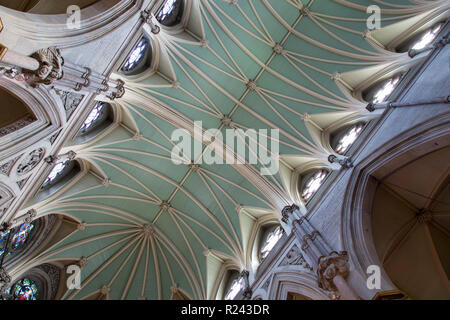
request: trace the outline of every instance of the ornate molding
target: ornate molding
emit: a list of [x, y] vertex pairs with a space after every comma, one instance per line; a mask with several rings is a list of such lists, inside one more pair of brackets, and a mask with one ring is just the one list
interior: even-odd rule
[[18, 166], [16, 170], [16, 173], [20, 176], [22, 176], [32, 171], [41, 161], [45, 153], [45, 149], [43, 148], [38, 148], [28, 153], [30, 154], [26, 155]]
[[296, 204], [292, 204], [292, 205], [285, 206], [282, 210], [282, 220], [284, 223], [288, 223], [290, 215], [292, 215], [295, 210], [299, 210], [299, 208]]

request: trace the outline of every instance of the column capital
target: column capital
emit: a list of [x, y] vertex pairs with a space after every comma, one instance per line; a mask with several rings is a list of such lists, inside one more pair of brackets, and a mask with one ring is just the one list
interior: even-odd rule
[[292, 204], [292, 205], [285, 206], [282, 210], [282, 220], [284, 223], [288, 223], [290, 215], [292, 215], [292, 214], [295, 210], [299, 210], [299, 208], [296, 204]]

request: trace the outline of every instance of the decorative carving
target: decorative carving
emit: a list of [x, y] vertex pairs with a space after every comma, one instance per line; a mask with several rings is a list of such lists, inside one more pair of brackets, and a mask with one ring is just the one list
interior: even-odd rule
[[55, 47], [51, 47], [42, 49], [33, 54], [32, 57], [38, 60], [40, 64], [40, 66], [38, 70], [30, 74], [29, 78], [27, 82], [34, 87], [40, 84], [44, 84], [47, 85], [51, 84], [56, 80], [62, 79], [63, 75], [64, 75], [63, 70], [64, 60], [59, 49]]
[[37, 213], [35, 209], [30, 209], [26, 214], [26, 218], [24, 220], [25, 223], [30, 224], [37, 215]]
[[222, 124], [225, 126], [230, 126], [230, 125], [232, 122], [232, 118], [226, 115], [224, 115], [221, 120]]
[[433, 218], [433, 216], [431, 212], [425, 209], [421, 209], [417, 214], [416, 216], [418, 220], [419, 223], [425, 223], [430, 222]]
[[63, 102], [66, 113], [66, 119], [68, 120], [84, 98], [84, 95], [76, 93], [65, 91], [59, 91], [58, 89], [57, 93], [61, 98], [62, 102]]
[[152, 13], [148, 10], [145, 10], [141, 12], [141, 17], [144, 22], [149, 25], [153, 34], [159, 34], [160, 30], [160, 27], [154, 24], [153, 21], [153, 17]]
[[[19, 130], [27, 126], [36, 120], [34, 118], [30, 116], [30, 117], [25, 118], [17, 121], [7, 126], [0, 128], [0, 137], [2, 137]], [[1, 71], [0, 72], [1, 75]]]
[[0, 173], [2, 173], [8, 176], [9, 176], [11, 168], [22, 155], [21, 155], [1, 165], [0, 166]]
[[249, 81], [248, 81], [247, 85], [246, 85], [249, 90], [252, 91], [256, 90], [258, 87], [255, 81], [251, 80]]
[[162, 201], [162, 204], [161, 202], [160, 206], [163, 211], [165, 211], [169, 210], [170, 207], [171, 209], [171, 204], [167, 201]]
[[78, 264], [80, 268], [84, 268], [87, 264], [88, 262], [88, 258], [86, 257], [81, 257], [78, 263]]
[[284, 49], [283, 50], [283, 46], [280, 44], [278, 43], [274, 45], [273, 50], [274, 53], [280, 55], [278, 54], [282, 54]]
[[333, 251], [329, 256], [325, 257], [323, 256], [319, 258], [318, 263], [318, 268], [317, 273], [319, 277], [319, 287], [325, 290], [330, 291], [338, 291], [333, 281], [334, 278], [338, 275], [342, 276], [345, 280], [348, 276], [349, 272], [348, 256], [346, 251], [339, 252]]
[[22, 190], [24, 186], [29, 179], [30, 178], [27, 178], [16, 182], [20, 190]]
[[298, 265], [304, 267], [304, 268], [312, 270], [304, 258], [300, 250], [297, 245], [294, 245], [290, 250], [286, 256], [282, 261], [280, 264], [280, 266]]
[[1, 66], [0, 69], [0, 75], [5, 77], [11, 79], [22, 82], [26, 81], [26, 78], [19, 68], [7, 66]]
[[149, 223], [147, 223], [142, 226], [142, 231], [145, 236], [150, 236], [154, 234], [155, 232], [153, 224]]
[[285, 206], [282, 210], [282, 220], [284, 223], [288, 223], [289, 219], [289, 216], [292, 215], [295, 210], [299, 210], [299, 208], [296, 204], [292, 204], [292, 205]]
[[59, 130], [59, 131], [52, 135], [49, 140], [50, 144], [52, 144], [53, 146], [53, 144], [56, 140], [58, 136], [62, 130]]
[[123, 80], [119, 79], [117, 81], [117, 85], [115, 89], [108, 97], [109, 98], [112, 100], [123, 97], [123, 96], [125, 93], [125, 83]]
[[42, 160], [43, 156], [45, 153], [45, 149], [43, 148], [39, 148], [30, 152], [22, 161], [18, 166], [17, 169], [17, 174], [19, 175], [23, 175], [28, 173], [36, 167], [38, 163]]

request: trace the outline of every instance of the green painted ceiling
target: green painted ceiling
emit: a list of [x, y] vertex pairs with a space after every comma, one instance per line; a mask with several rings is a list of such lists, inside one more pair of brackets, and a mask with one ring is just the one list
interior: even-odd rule
[[[65, 299], [80, 299], [107, 286], [110, 291], [110, 299], [126, 298], [169, 299], [174, 285], [184, 290], [192, 298], [210, 298], [214, 279], [213, 268], [209, 269], [205, 252], [213, 252], [224, 260], [228, 258], [241, 268], [248, 268], [249, 262], [246, 257], [249, 228], [241, 226], [239, 209], [244, 207], [261, 209], [276, 215], [275, 206], [262, 194], [258, 185], [253, 185], [231, 165], [204, 165], [197, 171], [186, 165], [174, 165], [169, 155], [173, 147], [170, 137], [176, 126], [154, 112], [155, 101], [185, 119], [192, 121], [203, 121], [203, 127], [225, 129], [220, 123], [224, 115], [232, 117], [232, 127], [260, 129], [280, 128], [280, 155], [316, 157], [324, 152], [314, 139], [303, 120], [305, 114], [354, 113], [362, 112], [363, 104], [343, 94], [332, 79], [332, 75], [362, 68], [386, 61], [385, 54], [371, 46], [362, 36], [366, 30], [366, 6], [376, 3], [384, 9], [383, 26], [414, 15], [431, 5], [427, 1], [418, 9], [418, 1], [396, 0], [373, 1], [363, 0], [311, 0], [307, 15], [302, 15], [300, 0], [239, 0], [235, 6], [228, 1], [199, 0], [193, 2], [191, 10], [200, 14], [191, 14], [197, 27], [197, 36], [207, 40], [204, 46], [193, 37], [163, 31], [152, 40], [158, 42], [162, 53], [159, 70], [173, 70], [173, 75], [154, 74], [137, 82], [127, 81], [127, 93], [120, 104], [131, 115], [143, 137], [137, 140], [113, 132], [108, 137], [77, 150], [78, 156], [96, 165], [112, 181], [108, 186], [98, 185], [89, 187], [86, 177], [77, 182], [76, 192], [69, 191], [39, 209], [39, 214], [59, 213], [69, 215], [87, 224], [85, 230], [78, 230], [36, 259], [47, 261], [89, 259], [82, 272], [82, 289], [68, 292]], [[279, 175], [264, 178], [282, 192], [286, 192]], [[248, 80], [254, 80], [259, 88], [253, 91], [247, 89]], [[274, 44], [282, 44], [283, 54], [274, 53]], [[174, 87], [171, 81], [160, 81], [164, 77], [173, 79], [179, 85]], [[162, 201], [170, 202], [170, 208], [166, 211]]]

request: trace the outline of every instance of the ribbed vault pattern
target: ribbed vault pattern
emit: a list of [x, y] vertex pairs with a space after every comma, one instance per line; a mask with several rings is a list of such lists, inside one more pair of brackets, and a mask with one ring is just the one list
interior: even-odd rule
[[[331, 123], [350, 116], [365, 116], [365, 104], [338, 87], [336, 80], [339, 74], [389, 62], [407, 60], [406, 54], [396, 54], [373, 46], [364, 38], [367, 16], [366, 7], [374, 2], [382, 8], [384, 26], [435, 8], [445, 2], [394, 0], [377, 1], [316, 0], [310, 1], [250, 0], [228, 1], [196, 0], [191, 2], [188, 25], [196, 25], [195, 31], [177, 32], [164, 29], [152, 39], [158, 48], [159, 66], [154, 72], [136, 81], [127, 80], [127, 93], [120, 103], [135, 123], [137, 134], [118, 131], [77, 150], [77, 156], [91, 163], [109, 178], [104, 184], [89, 185], [84, 178], [53, 201], [38, 208], [39, 215], [54, 214], [69, 215], [80, 222], [79, 230], [34, 259], [34, 263], [67, 260], [83, 260], [81, 289], [67, 292], [64, 299], [79, 299], [97, 292], [108, 292], [110, 299], [170, 299], [173, 288], [180, 288], [192, 298], [214, 298], [214, 286], [220, 272], [209, 261], [229, 262], [241, 269], [250, 268], [248, 236], [253, 232], [248, 216], [255, 212], [253, 220], [278, 216], [279, 208], [262, 192], [264, 183], [277, 191], [290, 201], [292, 197], [281, 174], [253, 179], [243, 175], [237, 167], [229, 165], [188, 165], [193, 159], [187, 159], [184, 165], [173, 165], [170, 154], [175, 143], [171, 139], [172, 130], [180, 127], [191, 128], [194, 121], [202, 121], [205, 129], [215, 128], [222, 131], [227, 128], [280, 129], [280, 149], [282, 170], [292, 172], [301, 162], [314, 160], [325, 163], [329, 153], [320, 141], [321, 123]], [[222, 121], [224, 117], [230, 117], [232, 122]]]

